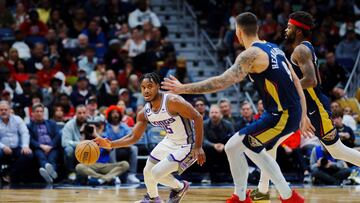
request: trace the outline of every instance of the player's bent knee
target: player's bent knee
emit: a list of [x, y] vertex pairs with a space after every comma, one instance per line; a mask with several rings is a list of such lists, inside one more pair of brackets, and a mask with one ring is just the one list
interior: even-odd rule
[[157, 180], [159, 179], [164, 175], [160, 167], [153, 167], [151, 171], [151, 173], [155, 180], [156, 178]]

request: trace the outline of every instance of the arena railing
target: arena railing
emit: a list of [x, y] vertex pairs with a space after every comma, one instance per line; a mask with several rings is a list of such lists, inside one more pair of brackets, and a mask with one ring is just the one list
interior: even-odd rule
[[357, 55], [357, 57], [351, 73], [347, 82], [344, 90], [347, 96], [350, 97], [354, 97], [356, 93], [358, 88], [360, 88], [360, 62], [359, 64], [360, 56], [360, 50]]

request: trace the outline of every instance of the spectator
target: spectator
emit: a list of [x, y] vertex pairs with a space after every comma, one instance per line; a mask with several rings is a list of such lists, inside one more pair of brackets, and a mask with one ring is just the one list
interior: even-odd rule
[[[24, 108], [25, 118], [24, 117], [24, 122], [28, 125], [33, 117], [33, 106], [36, 104], [42, 103], [42, 96], [38, 93], [36, 94], [31, 94], [31, 104], [30, 104]], [[44, 106], [44, 110], [43, 115], [46, 120], [49, 118], [49, 113], [48, 108]]]
[[40, 175], [44, 178], [47, 183], [52, 183], [58, 176], [56, 171], [57, 167], [57, 163], [60, 152], [60, 148], [61, 136], [55, 122], [50, 120], [45, 119], [44, 113], [45, 107], [40, 103], [38, 103], [33, 105], [32, 109], [33, 113], [33, 118], [28, 126], [30, 134], [30, 146], [34, 151], [34, 155], [38, 162], [40, 166], [39, 171]]
[[335, 56], [333, 52], [328, 52], [326, 55], [326, 63], [320, 65], [320, 73], [322, 84], [323, 89], [325, 94], [330, 95], [331, 90], [337, 85], [340, 83], [345, 84], [347, 80], [346, 73], [344, 69], [341, 65], [339, 65], [335, 58]]
[[8, 60], [5, 63], [8, 68], [11, 72], [14, 72], [14, 65], [18, 60], [19, 62], [19, 55], [17, 49], [13, 48], [10, 48], [8, 56]]
[[360, 41], [356, 38], [356, 34], [354, 30], [354, 27], [350, 27], [350, 25], [347, 29], [346, 36], [346, 38], [339, 43], [336, 49], [336, 58], [347, 59], [351, 59], [354, 61], [356, 60], [357, 54], [360, 48]]
[[207, 163], [208, 169], [210, 173], [210, 177], [212, 182], [222, 181], [225, 176], [221, 177], [218, 176], [224, 175], [223, 173], [228, 176], [230, 173], [229, 166], [224, 149], [226, 143], [230, 137], [234, 134], [234, 130], [233, 126], [231, 122], [223, 118], [219, 106], [213, 104], [210, 108], [209, 118], [204, 123], [204, 150], [206, 154], [207, 158]]
[[[66, 76], [76, 76], [78, 67], [74, 60], [74, 55], [73, 57], [72, 53], [68, 50], [65, 49], [60, 52], [60, 56], [59, 59], [54, 68], [60, 71]], [[65, 84], [66, 83], [62, 84], [65, 85]]]
[[128, 56], [132, 58], [137, 56], [140, 54], [145, 52], [146, 50], [146, 42], [143, 35], [143, 31], [142, 31], [141, 27], [136, 27], [132, 29], [131, 34], [131, 38], [127, 40], [125, 44], [122, 48], [124, 50], [128, 52]]
[[30, 58], [31, 56], [30, 49], [28, 45], [24, 42], [25, 36], [21, 31], [17, 30], [16, 32], [15, 30], [15, 41], [12, 45], [12, 48], [14, 48], [18, 51], [19, 55], [20, 58], [26, 60]]
[[117, 104], [117, 106], [121, 108], [122, 110], [122, 116], [123, 114], [122, 122], [126, 124], [127, 126], [131, 128], [134, 127], [135, 123], [134, 118], [126, 114], [126, 110], [127, 110], [125, 102], [121, 100], [119, 100]]
[[7, 176], [8, 182], [17, 182], [24, 178], [24, 166], [28, 166], [32, 160], [33, 156], [32, 151], [29, 147], [30, 136], [27, 128], [23, 120], [19, 116], [11, 114], [11, 109], [9, 103], [5, 101], [0, 101], [0, 161], [0, 165], [5, 164], [10, 164], [10, 178]]
[[345, 106], [343, 112], [342, 123], [349, 127], [354, 131], [356, 131], [357, 127], [357, 123], [355, 119], [357, 118], [357, 117], [353, 115], [351, 107], [347, 106]]
[[15, 20], [13, 16], [8, 8], [6, 8], [6, 0], [1, 0], [0, 3], [0, 28], [1, 28], [15, 29], [16, 23], [15, 25]]
[[136, 74], [139, 77], [141, 75], [138, 71], [134, 70], [133, 65], [133, 61], [130, 59], [129, 59], [125, 61], [125, 66], [124, 70], [119, 71], [118, 77], [117, 77], [119, 84], [121, 88], [126, 88], [129, 82], [129, 79], [130, 75]]
[[160, 27], [161, 25], [160, 21], [155, 13], [151, 11], [148, 7], [148, 1], [146, 0], [138, 0], [138, 4], [137, 5], [138, 7], [139, 8], [129, 14], [128, 23], [130, 27], [130, 28], [134, 28], [140, 25], [141, 27], [145, 22], [149, 22], [155, 27]]
[[124, 101], [127, 107], [128, 107], [134, 110], [137, 107], [136, 98], [132, 97], [132, 96], [127, 88], [121, 88], [119, 91], [119, 95], [118, 99]]
[[89, 116], [88, 120], [92, 120], [97, 117], [102, 117], [99, 111], [98, 112], [98, 107], [97, 100], [96, 96], [92, 95], [94, 96], [91, 96], [87, 99], [85, 103], [88, 113], [88, 118]]
[[251, 107], [250, 103], [246, 102], [244, 102], [241, 107], [241, 116], [242, 116], [235, 126], [235, 131], [239, 131], [240, 130], [246, 126], [251, 124], [253, 121], [254, 120], [253, 115], [253, 111]]
[[52, 9], [51, 9], [49, 0], [42, 0], [41, 3], [41, 5], [35, 10], [38, 12], [39, 16], [39, 20], [44, 23], [47, 24], [49, 20], [50, 14]]
[[312, 172], [312, 176], [315, 180], [314, 181], [315, 184], [320, 184], [339, 185], [351, 174], [351, 170], [350, 169], [346, 167], [346, 165], [344, 161], [337, 160], [332, 157], [325, 148], [321, 146], [316, 146], [318, 147], [313, 148], [310, 160], [311, 168]]
[[263, 24], [260, 26], [259, 31], [261, 38], [262, 38], [267, 41], [275, 41], [273, 40], [276, 34], [278, 24], [277, 23], [274, 19], [273, 14], [270, 12], [266, 14], [266, 17]]
[[77, 7], [74, 12], [70, 22], [68, 24], [68, 29], [69, 27], [68, 33], [68, 37], [71, 38], [75, 38], [86, 28], [87, 24], [87, 15], [85, 10], [83, 9], [85, 8]]
[[96, 69], [91, 72], [89, 76], [89, 80], [90, 84], [96, 87], [96, 89], [100, 89], [101, 86], [105, 80], [106, 66], [106, 64], [102, 63], [104, 62], [99, 60], [98, 64], [96, 65]]
[[103, 57], [105, 53], [105, 49], [107, 45], [106, 43], [107, 43], [105, 35], [102, 31], [98, 24], [99, 23], [95, 20], [93, 19], [89, 22], [88, 27], [88, 28], [82, 31], [84, 32], [81, 33], [85, 34], [88, 38], [88, 42], [90, 46], [95, 47], [96, 56], [100, 58], [102, 58]]
[[118, 81], [115, 79], [114, 79], [110, 81], [110, 84], [109, 89], [107, 89], [105, 94], [99, 94], [98, 98], [107, 98], [105, 99], [100, 100], [99, 105], [101, 106], [105, 106], [116, 105], [118, 101], [118, 93], [119, 91], [118, 86], [119, 88]]
[[[119, 182], [118, 176], [126, 172], [129, 168], [129, 163], [125, 161], [110, 163], [110, 150], [101, 148], [100, 151], [100, 156], [96, 163], [91, 165], [86, 165], [80, 163], [76, 165], [76, 173], [79, 175], [84, 177], [88, 179], [89, 184], [93, 184], [98, 185], [105, 183], [113, 183]], [[95, 116], [93, 120], [95, 129], [92, 136], [94, 137], [101, 136], [107, 138], [103, 134], [105, 126], [105, 121], [104, 117]]]
[[[116, 140], [121, 138], [131, 133], [131, 129], [125, 124], [121, 122], [123, 114], [123, 110], [119, 107], [115, 106], [110, 106], [106, 111], [107, 124], [105, 130], [104, 136], [105, 136], [111, 140]], [[140, 183], [139, 179], [135, 175], [137, 171], [137, 163], [138, 149], [136, 145], [131, 146], [126, 148], [119, 148], [115, 150], [116, 157], [116, 161], [124, 160], [128, 160], [130, 165], [129, 174], [127, 178], [127, 183]]]
[[77, 88], [74, 90], [73, 91], [70, 96], [71, 104], [72, 102], [73, 106], [77, 106], [81, 104], [84, 105], [86, 100], [87, 99], [92, 95], [88, 79], [84, 77], [80, 77], [77, 82], [76, 85]]
[[235, 117], [233, 117], [232, 112], [231, 105], [230, 101], [226, 98], [223, 98], [218, 101], [218, 105], [220, 109], [223, 120], [224, 119], [232, 123], [233, 127], [239, 118]]
[[27, 62], [28, 69], [30, 73], [35, 73], [42, 69], [43, 67], [41, 63], [42, 63], [43, 56], [45, 55], [45, 48], [44, 44], [40, 43], [35, 43], [32, 48], [31, 53], [31, 57]]
[[76, 146], [80, 141], [84, 139], [85, 138], [81, 135], [80, 130], [85, 123], [88, 116], [87, 113], [86, 107], [84, 105], [80, 105], [76, 107], [76, 114], [74, 118], [67, 122], [62, 130], [62, 138], [61, 142], [63, 149], [64, 147], [65, 159], [65, 165], [69, 173], [69, 174], [68, 178], [71, 180], [75, 180], [76, 176], [74, 172], [75, 170], [75, 154], [74, 154]]
[[99, 58], [95, 57], [95, 49], [92, 47], [90, 46], [85, 49], [85, 57], [82, 58], [78, 63], [78, 67], [86, 72], [86, 75], [90, 75], [90, 73], [94, 70], [96, 65], [98, 61], [98, 59]]
[[49, 57], [48, 56], [44, 56], [43, 55], [41, 64], [42, 68], [41, 70], [37, 72], [37, 76], [40, 88], [48, 88], [50, 85], [51, 80], [58, 71], [59, 70], [54, 69]]
[[28, 81], [30, 77], [30, 74], [28, 72], [25, 61], [21, 59], [22, 60], [19, 60], [14, 63], [12, 77], [18, 82], [22, 84], [26, 81]]
[[27, 14], [24, 4], [22, 2], [18, 2], [16, 6], [16, 9], [14, 15], [15, 21], [16, 23], [16, 27], [18, 28], [24, 21], [25, 23], [26, 18], [28, 17]]
[[89, 16], [87, 17], [91, 19], [95, 18], [99, 18], [106, 15], [107, 11], [106, 9], [106, 5], [107, 1], [97, 0], [89, 0], [91, 1], [86, 1], [86, 3], [84, 5], [85, 10], [87, 15]]
[[208, 113], [206, 109], [205, 101], [203, 99], [199, 98], [195, 100], [195, 104], [194, 106], [197, 111], [202, 115], [203, 119], [203, 120], [207, 120], [209, 117]]
[[257, 109], [258, 113], [254, 115], [254, 119], [257, 120], [259, 119], [264, 112], [263, 100], [262, 102], [261, 98], [257, 103]]
[[[39, 19], [39, 15], [37, 11], [35, 10], [33, 10], [29, 12], [29, 20], [27, 20], [21, 24], [19, 28], [21, 32], [22, 32], [26, 35], [24, 36], [33, 37], [45, 37], [46, 33], [47, 35], [48, 30], [47, 26], [42, 22]], [[33, 38], [34, 41], [30, 40], [33, 42], [39, 41], [34, 39]], [[40, 41], [43, 42], [43, 40]]]
[[61, 132], [66, 122], [65, 117], [64, 119], [65, 112], [64, 114], [64, 110], [62, 106], [58, 104], [57, 103], [54, 107], [53, 113], [52, 120], [56, 123], [57, 127], [60, 131]]
[[343, 144], [350, 148], [354, 148], [355, 146], [355, 136], [353, 130], [349, 127], [343, 124], [343, 112], [341, 111], [336, 111], [331, 113], [333, 114], [331, 115], [333, 123], [337, 131], [337, 133], [341, 140]]

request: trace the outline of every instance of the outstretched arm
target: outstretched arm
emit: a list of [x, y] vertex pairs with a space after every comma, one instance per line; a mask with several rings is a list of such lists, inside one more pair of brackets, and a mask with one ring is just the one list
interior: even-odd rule
[[291, 57], [294, 62], [299, 66], [303, 74], [303, 76], [300, 80], [301, 85], [303, 89], [311, 88], [316, 86], [318, 82], [316, 76], [316, 72], [312, 59], [312, 55], [310, 51], [307, 47], [303, 45], [298, 45], [295, 49]]
[[93, 140], [101, 147], [104, 148], [117, 148], [126, 147], [135, 144], [141, 137], [145, 131], [147, 126], [148, 121], [146, 119], [144, 115], [144, 110], [142, 110], [138, 113], [137, 117], [137, 121], [135, 125], [130, 134], [122, 138], [117, 140], [111, 141], [105, 138], [99, 137]]
[[227, 70], [222, 74], [218, 76], [212, 77], [200, 82], [185, 84], [181, 84], [175, 77], [165, 78], [165, 80], [162, 84], [162, 88], [170, 91], [177, 94], [199, 94], [215, 92], [225, 89], [235, 83], [239, 82], [244, 79], [253, 67], [254, 64], [259, 55], [259, 51], [257, 48], [251, 47], [240, 54], [236, 59], [234, 64]]
[[190, 104], [182, 98], [178, 96], [175, 95], [170, 97], [167, 104], [169, 110], [172, 115], [180, 115], [181, 117], [189, 119], [194, 121], [195, 135], [195, 146], [193, 150], [193, 154], [196, 159], [197, 157], [197, 161], [199, 165], [203, 165], [203, 164], [206, 160], [205, 154], [202, 148], [203, 138], [203, 119], [199, 112], [198, 112], [193, 108], [191, 104]]

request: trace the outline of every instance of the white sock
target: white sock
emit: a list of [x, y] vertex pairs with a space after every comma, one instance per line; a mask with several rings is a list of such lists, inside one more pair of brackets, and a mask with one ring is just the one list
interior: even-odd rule
[[178, 170], [179, 164], [178, 162], [174, 161], [170, 161], [167, 159], [163, 159], [165, 160], [162, 160], [153, 167], [151, 172], [155, 180], [156, 180], [163, 185], [167, 186], [173, 189], [182, 189], [183, 185], [184, 187], [183, 183], [176, 179], [171, 173]]
[[325, 145], [323, 144], [333, 158], [349, 162], [355, 165], [360, 166], [360, 152], [354, 149], [348, 147], [343, 144], [340, 139], [337, 142], [331, 145]]
[[[261, 171], [261, 174], [259, 182], [258, 187], [259, 192], [265, 194], [269, 191], [270, 178], [268, 174], [267, 174], [263, 171]], [[271, 150], [267, 151], [267, 152], [276, 162], [277, 149], [280, 144], [293, 134], [294, 133], [290, 133], [290, 134], [284, 136], [279, 139], [276, 143]]]
[[242, 141], [244, 137], [244, 135], [239, 135], [237, 132], [236, 134], [232, 136], [226, 144], [225, 147], [225, 151], [227, 155], [230, 166], [231, 173], [235, 184], [234, 193], [238, 196], [241, 201], [244, 201], [246, 198], [246, 193], [248, 174], [248, 166], [247, 161], [244, 154], [245, 147], [242, 143]]
[[284, 177], [281, 172], [279, 165], [276, 162], [265, 150], [266, 149], [263, 150], [259, 153], [254, 152], [246, 148], [245, 153], [260, 169], [262, 171], [269, 175], [270, 178], [279, 192], [282, 199], [287, 199], [291, 197], [292, 193], [292, 192]]
[[147, 190], [147, 192], [150, 197], [150, 198], [154, 198], [159, 196], [158, 191], [157, 185], [158, 183], [154, 178], [152, 175], [151, 170], [156, 165], [148, 160], [150, 159], [148, 159], [144, 168], [143, 172], [144, 176], [144, 180]]

